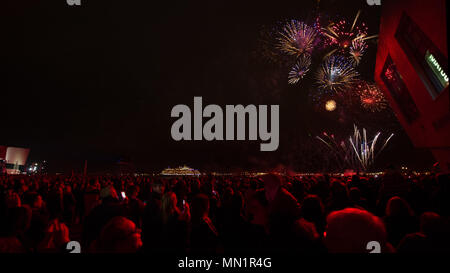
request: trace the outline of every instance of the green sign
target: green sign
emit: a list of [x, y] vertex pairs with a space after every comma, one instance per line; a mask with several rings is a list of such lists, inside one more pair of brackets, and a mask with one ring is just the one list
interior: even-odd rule
[[426, 56], [426, 60], [428, 64], [437, 78], [440, 82], [442, 84], [443, 88], [446, 88], [449, 84], [449, 79], [447, 74], [441, 66], [437, 60], [434, 56], [434, 55], [427, 51]]

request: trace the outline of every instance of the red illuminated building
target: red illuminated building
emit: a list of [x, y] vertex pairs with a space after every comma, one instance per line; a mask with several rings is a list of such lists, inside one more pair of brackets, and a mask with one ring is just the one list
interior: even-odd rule
[[448, 67], [447, 28], [446, 0], [398, 0], [396, 1], [382, 1], [383, 9], [382, 13], [375, 75], [375, 79], [387, 97], [397, 117], [416, 147], [430, 150], [439, 162], [442, 169], [446, 171], [450, 171], [450, 111]]

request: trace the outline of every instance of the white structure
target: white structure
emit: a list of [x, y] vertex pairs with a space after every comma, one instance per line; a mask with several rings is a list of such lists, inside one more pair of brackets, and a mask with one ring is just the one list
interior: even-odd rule
[[25, 172], [25, 167], [30, 150], [31, 149], [24, 148], [12, 147], [0, 146], [0, 160], [4, 161], [6, 165], [6, 170], [8, 174], [19, 174], [23, 172]]

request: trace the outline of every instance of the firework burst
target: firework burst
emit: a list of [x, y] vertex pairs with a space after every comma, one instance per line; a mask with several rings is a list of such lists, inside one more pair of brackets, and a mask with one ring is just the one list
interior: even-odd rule
[[367, 48], [368, 47], [366, 42], [362, 39], [352, 40], [352, 45], [349, 52], [351, 57], [351, 59], [354, 65], [355, 66], [359, 65], [360, 62]]
[[288, 79], [289, 84], [297, 84], [309, 71], [309, 70], [311, 63], [311, 56], [309, 55], [302, 55], [298, 60], [291, 70], [288, 76], [289, 81]]
[[317, 82], [322, 90], [332, 92], [337, 92], [342, 91], [349, 87], [352, 83], [353, 84], [358, 76], [358, 72], [354, 68], [350, 61], [342, 56], [334, 55], [327, 58], [320, 68], [316, 76]]
[[325, 107], [326, 111], [331, 112], [335, 111], [337, 107], [337, 104], [335, 100], [329, 100], [325, 103]]
[[337, 47], [330, 54], [330, 55], [337, 51], [341, 53], [348, 52], [353, 46], [356, 53], [355, 46], [352, 42], [358, 41], [362, 42], [378, 37], [378, 35], [368, 36], [368, 28], [365, 23], [358, 24], [358, 20], [362, 11], [358, 11], [352, 25], [346, 20], [342, 20], [336, 23], [334, 21], [325, 28], [322, 28], [320, 33], [327, 38], [325, 42], [328, 46], [332, 46]]
[[373, 84], [370, 84], [366, 82], [360, 82], [357, 86], [358, 90], [357, 91], [362, 107], [367, 110], [373, 112], [380, 112], [384, 110], [387, 106], [387, 101], [384, 95], [377, 85]]
[[292, 20], [285, 24], [282, 29], [279, 33], [278, 44], [278, 48], [283, 52], [287, 54], [299, 57], [306, 54], [310, 56], [315, 47], [320, 41], [319, 34], [315, 29], [302, 22], [296, 20]]

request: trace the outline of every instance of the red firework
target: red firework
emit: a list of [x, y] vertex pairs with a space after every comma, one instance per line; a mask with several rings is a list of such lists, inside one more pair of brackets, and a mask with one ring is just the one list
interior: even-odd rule
[[358, 94], [360, 101], [361, 105], [363, 108], [372, 112], [379, 112], [384, 110], [387, 106], [387, 102], [385, 97], [381, 90], [374, 84], [370, 84], [366, 82], [360, 82], [357, 86]]

